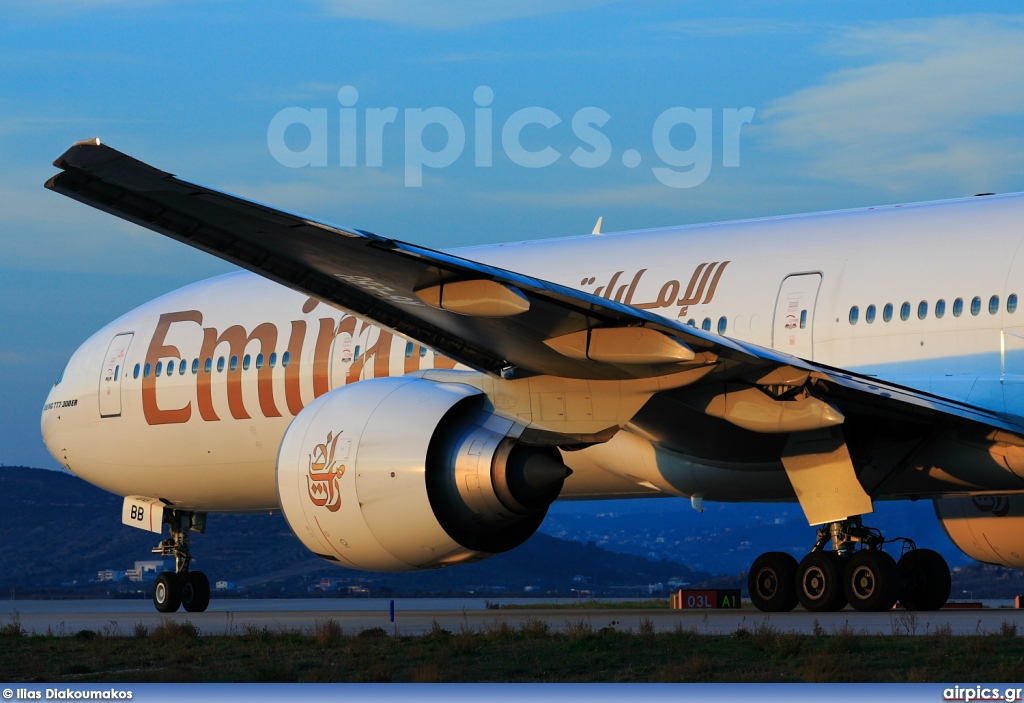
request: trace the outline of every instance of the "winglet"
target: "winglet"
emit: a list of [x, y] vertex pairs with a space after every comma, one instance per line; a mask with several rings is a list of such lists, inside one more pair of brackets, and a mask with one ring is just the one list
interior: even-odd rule
[[599, 216], [599, 217], [592, 232], [593, 235], [598, 235], [602, 234], [601, 229], [603, 220], [603, 216]]

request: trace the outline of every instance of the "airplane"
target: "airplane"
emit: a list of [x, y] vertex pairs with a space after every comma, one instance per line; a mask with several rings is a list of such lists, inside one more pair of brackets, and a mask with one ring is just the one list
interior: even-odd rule
[[60, 170], [44, 187], [235, 264], [242, 270], [176, 289], [117, 318], [78, 347], [49, 393], [40, 422], [45, 445], [58, 462], [80, 478], [124, 498], [121, 522], [162, 536], [155, 553], [174, 558], [176, 568], [157, 577], [152, 600], [160, 612], [205, 611], [210, 599], [209, 578], [192, 567], [191, 533], [205, 531], [207, 513], [282, 512], [297, 537], [313, 553], [342, 567], [378, 571], [435, 569], [473, 562], [516, 548], [535, 532], [553, 501], [680, 496], [702, 511], [704, 501], [798, 502], [815, 534], [803, 559], [773, 551], [756, 557], [748, 574], [749, 599], [762, 611], [814, 610], [937, 610], [950, 596], [950, 572], [942, 556], [905, 538], [888, 538], [868, 524], [876, 501], [928, 499], [953, 543], [976, 560], [1024, 569], [1024, 309], [1024, 193], [635, 231], [577, 236], [439, 251], [357, 229], [339, 227], [187, 182], [92, 139], [76, 143], [53, 163]]

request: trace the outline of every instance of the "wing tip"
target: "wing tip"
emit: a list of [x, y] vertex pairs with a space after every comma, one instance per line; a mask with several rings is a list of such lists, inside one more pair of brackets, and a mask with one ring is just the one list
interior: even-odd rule
[[73, 143], [71, 147], [67, 150], [59, 157], [53, 161], [52, 166], [64, 169], [67, 163], [67, 158], [70, 153], [77, 148], [82, 147], [96, 147], [103, 146], [99, 137], [94, 137], [92, 138], [83, 140], [79, 140]]

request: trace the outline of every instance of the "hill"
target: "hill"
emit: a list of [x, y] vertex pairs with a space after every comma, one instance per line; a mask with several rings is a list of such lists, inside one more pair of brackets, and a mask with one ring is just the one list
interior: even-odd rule
[[[384, 574], [347, 570], [321, 560], [303, 547], [279, 513], [272, 515], [209, 515], [207, 533], [193, 536], [194, 565], [216, 581], [230, 581], [240, 593], [248, 595], [299, 595], [356, 592], [378, 595], [473, 594], [571, 594], [587, 591], [596, 595], [649, 595], [651, 585], [677, 581], [696, 583], [713, 577], [675, 562], [610, 552], [593, 545], [537, 534], [520, 548], [475, 564], [422, 573]], [[22, 594], [104, 594], [139, 590], [140, 584], [96, 583], [100, 570], [126, 571], [136, 562], [153, 558], [150, 552], [158, 536], [120, 524], [121, 499], [66, 473], [20, 467], [0, 468], [0, 560], [6, 566], [0, 573], [0, 592]]]
[[[577, 595], [620, 596], [657, 595], [679, 583], [745, 588], [745, 570], [750, 559], [764, 549], [787, 549], [799, 558], [812, 532], [790, 506], [709, 506], [709, 514], [699, 515], [678, 500], [556, 505], [539, 532], [519, 548], [478, 563], [435, 571], [399, 574], [362, 572], [344, 569], [317, 558], [301, 545], [281, 515], [209, 515], [207, 534], [194, 535], [195, 567], [206, 572], [213, 581], [231, 582], [233, 589], [220, 595], [257, 596], [394, 595]], [[120, 524], [121, 499], [66, 473], [20, 467], [2, 467], [0, 475], [0, 594], [24, 596], [140, 595], [149, 584], [96, 582], [100, 570], [126, 571], [138, 561], [149, 560], [158, 536]], [[918, 544], [941, 549], [953, 566], [953, 598], [1011, 598], [1024, 592], [1024, 572], [977, 564], [934, 535]], [[888, 534], [936, 532], [934, 516], [923, 515], [928, 506], [880, 505], [880, 522], [892, 522]]]

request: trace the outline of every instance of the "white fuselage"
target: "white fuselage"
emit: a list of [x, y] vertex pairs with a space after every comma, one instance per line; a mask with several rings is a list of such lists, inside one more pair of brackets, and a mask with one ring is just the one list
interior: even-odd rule
[[[1024, 194], [468, 248], [457, 251], [460, 256], [584, 290], [831, 366], [858, 371], [995, 411], [1024, 417], [1024, 331], [1024, 310], [1015, 309], [1017, 296], [1024, 294]], [[316, 397], [353, 381], [454, 365], [449, 359], [326, 305], [249, 273], [237, 272], [184, 287], [133, 310], [97, 332], [76, 351], [48, 398], [42, 417], [43, 439], [57, 460], [79, 476], [117, 494], [159, 497], [184, 508], [217, 511], [248, 511], [278, 508], [275, 468], [280, 441], [293, 416]], [[662, 479], [650, 461], [658, 440], [629, 433], [629, 427], [611, 443], [566, 456], [575, 473], [564, 485], [566, 498], [653, 494], [685, 495], [696, 491]], [[792, 499], [782, 470], [714, 494], [721, 500]]]

